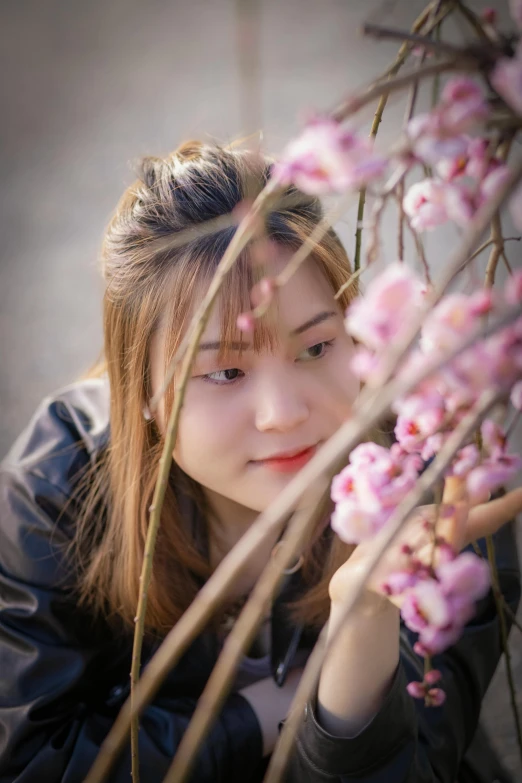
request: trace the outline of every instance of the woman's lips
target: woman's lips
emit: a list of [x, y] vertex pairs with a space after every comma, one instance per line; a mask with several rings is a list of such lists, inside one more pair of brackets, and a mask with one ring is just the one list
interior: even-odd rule
[[256, 464], [261, 465], [273, 471], [281, 473], [289, 473], [296, 472], [302, 468], [312, 457], [316, 453], [317, 446], [314, 445], [290, 456], [279, 456], [264, 460], [256, 461]]

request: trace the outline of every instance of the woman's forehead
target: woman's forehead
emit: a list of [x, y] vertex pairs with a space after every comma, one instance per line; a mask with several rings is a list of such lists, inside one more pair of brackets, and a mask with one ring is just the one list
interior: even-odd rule
[[[261, 318], [256, 328], [268, 329], [272, 334], [272, 339], [278, 340], [295, 331], [306, 322], [324, 312], [342, 315], [341, 309], [335, 299], [332, 286], [313, 259], [307, 259], [285, 285], [276, 290], [269, 312]], [[230, 334], [240, 311], [237, 301], [232, 301], [226, 288], [218, 296], [216, 306], [212, 312], [202, 337], [202, 342], [221, 339], [224, 331]], [[235, 327], [238, 339], [242, 333]], [[243, 308], [250, 304], [242, 302]], [[233, 324], [229, 323], [233, 318]]]

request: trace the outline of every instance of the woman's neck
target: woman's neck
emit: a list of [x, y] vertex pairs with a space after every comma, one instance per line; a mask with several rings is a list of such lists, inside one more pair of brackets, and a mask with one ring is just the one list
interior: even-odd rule
[[[243, 506], [210, 490], [204, 490], [210, 513], [209, 524], [209, 552], [210, 564], [213, 571], [237, 543], [258, 516], [259, 512]], [[279, 537], [279, 533], [274, 533], [268, 540], [259, 547], [255, 551], [245, 564], [240, 574], [234, 583], [230, 596], [235, 598], [250, 592], [269, 559], [273, 548]]]

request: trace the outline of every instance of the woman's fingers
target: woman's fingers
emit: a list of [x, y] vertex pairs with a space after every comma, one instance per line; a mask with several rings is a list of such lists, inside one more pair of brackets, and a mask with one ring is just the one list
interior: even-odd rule
[[466, 538], [464, 546], [475, 540], [494, 533], [503, 525], [517, 516], [522, 510], [522, 486], [507, 493], [504, 496], [480, 505], [473, 507], [470, 511], [466, 525]]

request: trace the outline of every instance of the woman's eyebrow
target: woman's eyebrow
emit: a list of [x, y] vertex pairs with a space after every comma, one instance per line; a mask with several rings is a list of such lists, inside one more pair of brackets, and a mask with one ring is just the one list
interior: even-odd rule
[[335, 317], [339, 314], [333, 311], [323, 311], [310, 319], [298, 327], [291, 331], [291, 335], [293, 336], [301, 334], [307, 330], [320, 323], [330, 318]]
[[[248, 343], [235, 341], [224, 343], [220, 341], [210, 341], [201, 343], [198, 348], [199, 351], [217, 351], [225, 349], [232, 351], [238, 351], [249, 350], [252, 346]], [[292, 330], [290, 334], [294, 336], [301, 334], [316, 325], [338, 315], [338, 313], [331, 311], [324, 311], [314, 316], [299, 326]]]

